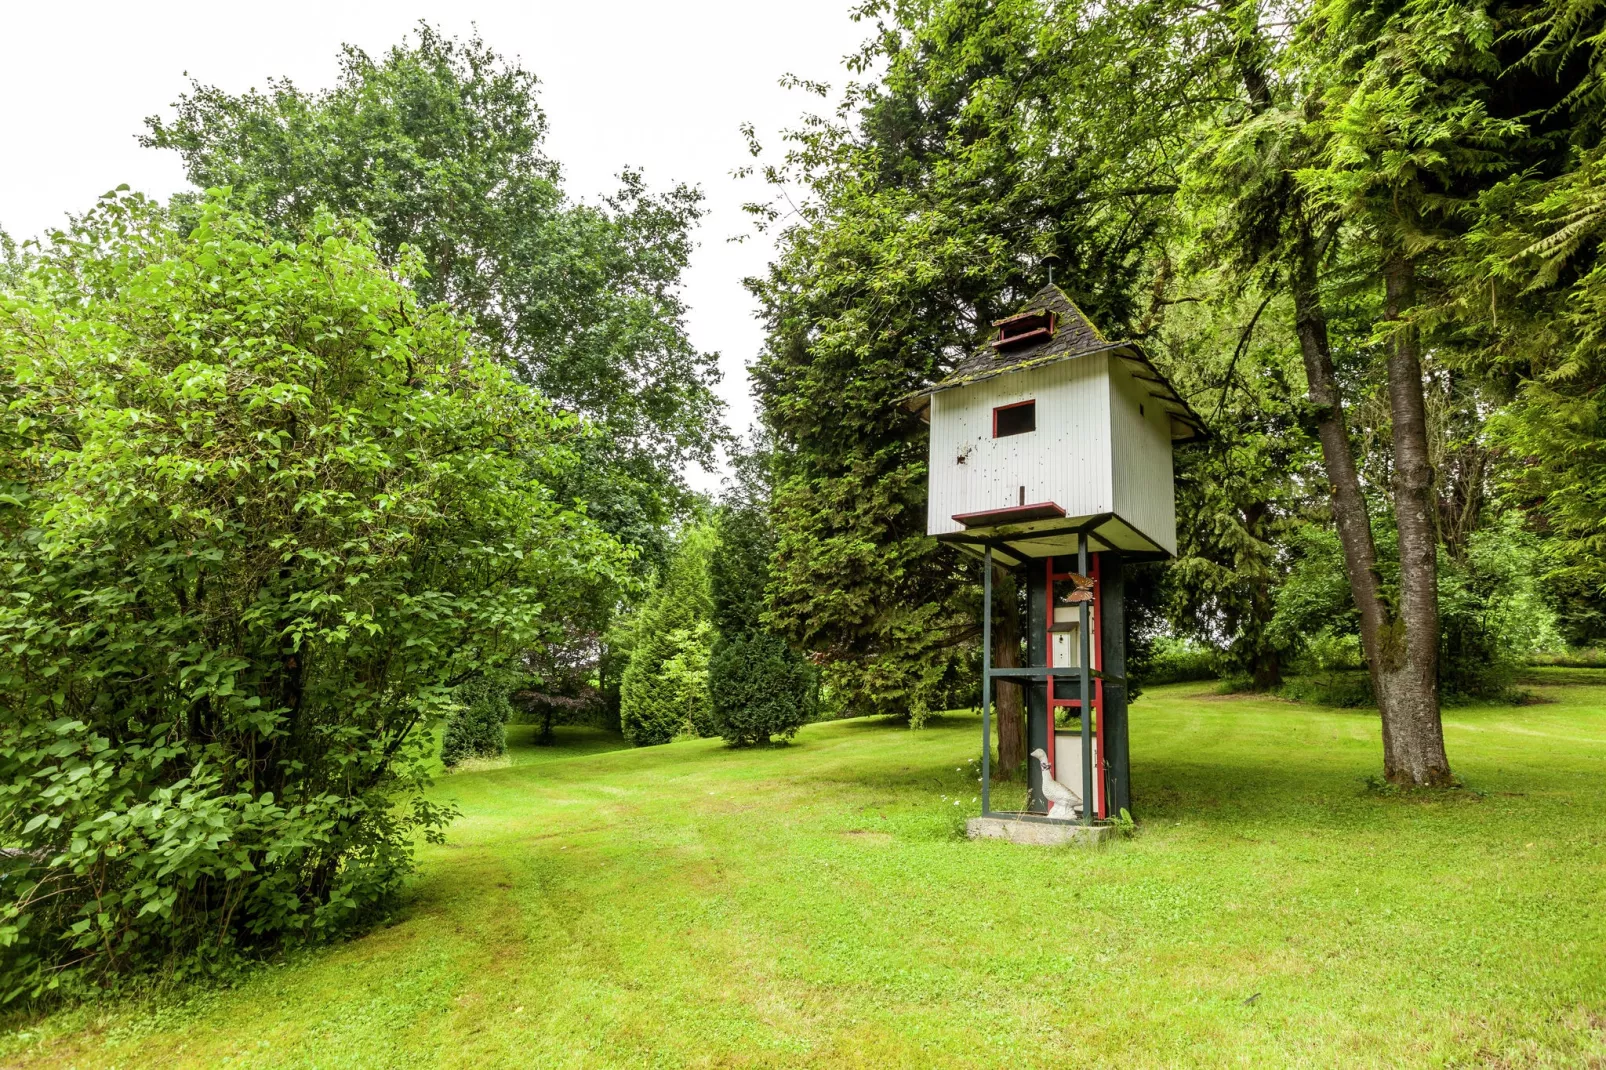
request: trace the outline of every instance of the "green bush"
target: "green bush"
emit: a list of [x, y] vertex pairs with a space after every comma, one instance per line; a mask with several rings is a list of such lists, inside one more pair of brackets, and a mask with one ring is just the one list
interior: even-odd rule
[[452, 704], [452, 683], [494, 668], [539, 639], [570, 598], [625, 568], [618, 545], [543, 489], [573, 425], [468, 346], [469, 330], [442, 309], [419, 306], [404, 280], [418, 265], [382, 266], [361, 229], [321, 217], [299, 243], [275, 240], [214, 195], [185, 236], [142, 198], [112, 196], [55, 242], [0, 304], [0, 838], [29, 867], [0, 883], [0, 1000], [93, 984], [138, 967], [198, 969], [240, 952], [334, 933], [364, 920], [400, 885], [418, 838], [437, 838], [452, 813], [423, 795], [434, 730]]
[[671, 558], [662, 582], [626, 630], [631, 639], [630, 656], [620, 682], [620, 716], [622, 733], [627, 741], [637, 746], [662, 744], [684, 734], [713, 735], [708, 684], [708, 661], [714, 633], [710, 617], [712, 608], [707, 565], [716, 539], [713, 529], [705, 525], [689, 529]]
[[1343, 708], [1368, 708], [1376, 705], [1369, 674], [1363, 670], [1334, 670], [1314, 673], [1310, 675], [1290, 677], [1278, 690], [1278, 695], [1293, 701]]
[[778, 637], [763, 632], [755, 632], [719, 642], [709, 668], [714, 730], [728, 742], [738, 746], [769, 743], [774, 737], [789, 739], [809, 720], [813, 679], [811, 667]]
[[1515, 701], [1523, 694], [1514, 687], [1514, 679], [1521, 666], [1536, 654], [1562, 649], [1554, 609], [1548, 603], [1543, 592], [1541, 552], [1536, 538], [1524, 528], [1522, 515], [1511, 510], [1472, 534], [1462, 560], [1443, 556], [1440, 582], [1441, 644], [1441, 688], [1447, 702], [1481, 699]]
[[455, 688], [454, 698], [457, 704], [447, 721], [443, 737], [441, 758], [444, 765], [450, 769], [466, 758], [498, 757], [505, 753], [506, 726], [512, 713], [508, 682], [495, 676], [481, 675]]
[[1584, 668], [1606, 668], [1606, 650], [1599, 647], [1573, 648], [1561, 652], [1547, 653], [1537, 653], [1529, 657], [1529, 664], [1541, 666]]
[[776, 737], [789, 740], [816, 712], [816, 671], [781, 638], [761, 625], [774, 538], [763, 496], [768, 486], [767, 455], [761, 451], [738, 458], [739, 480], [716, 517], [718, 540], [709, 565], [710, 591], [719, 638], [709, 670], [714, 730], [733, 746], [766, 744]]
[[1216, 652], [1192, 640], [1160, 636], [1154, 640], [1143, 678], [1145, 683], [1154, 685], [1215, 679], [1220, 675], [1217, 668], [1218, 656]]

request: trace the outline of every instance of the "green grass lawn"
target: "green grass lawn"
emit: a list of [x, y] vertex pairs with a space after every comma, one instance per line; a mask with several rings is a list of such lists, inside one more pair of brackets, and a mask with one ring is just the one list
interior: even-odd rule
[[603, 735], [570, 729], [549, 749], [517, 729], [510, 764], [444, 777], [437, 790], [464, 809], [446, 847], [425, 849], [410, 903], [390, 924], [352, 942], [256, 970], [233, 989], [58, 1011], [0, 1037], [5, 1066], [563, 1066], [984, 1066], [1209, 1065], [1606, 1066], [1606, 671], [1547, 668], [1535, 678], [1536, 705], [1446, 711], [1451, 762], [1471, 790], [1430, 802], [1376, 796], [1363, 783], [1381, 765], [1376, 715], [1214, 695], [1208, 683], [1152, 689], [1131, 710], [1138, 837], [1100, 849], [1040, 849], [959, 837], [976, 788], [967, 763], [978, 751], [976, 718], [950, 715], [920, 733], [862, 719], [810, 726], [791, 747], [743, 753], [706, 740], [628, 751]]

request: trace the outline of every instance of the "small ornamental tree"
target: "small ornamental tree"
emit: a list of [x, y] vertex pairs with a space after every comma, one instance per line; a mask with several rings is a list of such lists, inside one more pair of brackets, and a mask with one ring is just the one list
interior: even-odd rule
[[112, 196], [46, 249], [0, 304], [0, 842], [13, 849], [0, 889], [0, 999], [25, 998], [141, 966], [190, 963], [338, 931], [360, 921], [399, 886], [419, 837], [438, 838], [452, 813], [424, 797], [428, 751], [456, 687], [541, 641], [570, 604], [623, 572], [622, 550], [545, 490], [543, 478], [563, 465], [571, 424], [468, 344], [465, 326], [442, 308], [420, 306], [405, 281], [417, 262], [386, 269], [360, 227], [318, 217], [299, 241], [277, 239], [212, 195], [185, 236], [141, 197]]
[[495, 673], [478, 675], [455, 688], [456, 708], [447, 721], [443, 735], [441, 756], [444, 765], [450, 768], [466, 758], [500, 757], [506, 750], [506, 726], [512, 713], [508, 681]]
[[710, 527], [702, 525], [690, 529], [673, 555], [662, 581], [629, 628], [633, 639], [629, 661], [622, 675], [620, 703], [621, 727], [626, 740], [637, 746], [661, 744], [683, 734], [711, 735], [707, 665], [712, 637], [708, 563], [716, 535]]
[[[708, 669], [714, 728], [728, 742], [736, 746], [766, 744], [776, 737], [790, 739], [809, 718], [814, 687], [814, 670], [780, 637], [760, 625], [774, 539], [764, 503], [736, 494], [720, 511], [717, 526], [719, 540], [709, 568], [715, 622], [720, 634]], [[745, 486], [752, 487], [758, 463], [748, 463]]]
[[814, 675], [808, 664], [772, 632], [754, 631], [718, 641], [709, 670], [714, 726], [719, 735], [734, 746], [767, 744], [777, 737], [789, 740], [808, 719]]

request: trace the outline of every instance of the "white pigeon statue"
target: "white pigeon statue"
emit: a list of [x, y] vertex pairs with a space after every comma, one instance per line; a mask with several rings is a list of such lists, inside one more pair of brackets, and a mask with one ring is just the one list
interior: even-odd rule
[[1038, 760], [1042, 773], [1042, 791], [1049, 808], [1046, 816], [1051, 819], [1068, 821], [1073, 819], [1082, 802], [1076, 794], [1055, 779], [1052, 774], [1046, 753], [1041, 747], [1031, 752], [1031, 756]]

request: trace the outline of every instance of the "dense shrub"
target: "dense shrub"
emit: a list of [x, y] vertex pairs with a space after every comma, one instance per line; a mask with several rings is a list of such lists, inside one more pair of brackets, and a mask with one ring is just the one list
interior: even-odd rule
[[1293, 701], [1343, 708], [1367, 708], [1375, 706], [1376, 702], [1369, 674], [1364, 670], [1335, 670], [1315, 671], [1309, 675], [1290, 676], [1278, 690], [1278, 695]]
[[536, 642], [568, 601], [618, 571], [619, 547], [542, 489], [572, 426], [468, 345], [466, 328], [441, 309], [420, 307], [400, 276], [379, 264], [362, 231], [322, 217], [299, 243], [274, 240], [215, 197], [202, 207], [196, 229], [181, 237], [141, 198], [112, 197], [56, 242], [0, 302], [0, 837], [29, 868], [0, 885], [0, 997], [11, 999], [159, 963], [189, 969], [245, 948], [316, 937], [357, 923], [399, 885], [417, 838], [438, 836], [450, 812], [424, 798], [427, 750], [456, 685]]
[[1216, 652], [1194, 641], [1165, 636], [1155, 638], [1144, 676], [1144, 682], [1154, 685], [1215, 679], [1219, 675]]
[[1524, 529], [1521, 515], [1509, 511], [1470, 536], [1464, 556], [1444, 560], [1440, 585], [1441, 641], [1441, 686], [1446, 699], [1514, 699], [1521, 696], [1512, 683], [1518, 670], [1534, 655], [1563, 648], [1554, 612], [1543, 591], [1541, 553], [1536, 539]]
[[768, 743], [775, 737], [790, 739], [814, 712], [815, 674], [813, 668], [779, 637], [761, 625], [773, 537], [764, 503], [748, 496], [762, 484], [756, 477], [757, 458], [750, 458], [737, 491], [721, 509], [715, 526], [719, 537], [709, 567], [714, 619], [720, 634], [709, 669], [714, 731], [735, 746]]
[[713, 735], [708, 680], [708, 661], [714, 633], [710, 617], [712, 611], [707, 564], [717, 536], [709, 525], [699, 525], [688, 530], [671, 558], [665, 576], [629, 628], [632, 639], [631, 655], [621, 678], [620, 701], [621, 729], [626, 740], [637, 746], [665, 743], [682, 734]]
[[1606, 650], [1599, 647], [1569, 648], [1559, 652], [1543, 652], [1532, 655], [1529, 660], [1530, 664], [1542, 666], [1584, 668], [1606, 668]]
[[782, 639], [766, 632], [754, 632], [729, 640], [721, 639], [713, 656], [710, 671], [714, 728], [721, 737], [735, 745], [765, 744], [775, 738], [790, 739], [809, 718], [812, 673], [807, 663], [790, 650]]
[[[1514, 699], [1512, 680], [1517, 670], [1537, 653], [1562, 647], [1555, 610], [1546, 601], [1540, 548], [1516, 512], [1506, 512], [1471, 534], [1459, 554], [1441, 550], [1439, 566], [1440, 680], [1444, 700]], [[1320, 687], [1336, 705], [1365, 704], [1371, 692], [1331, 674], [1365, 667], [1358, 638], [1358, 620], [1344, 575], [1343, 559], [1336, 533], [1314, 527], [1301, 530], [1288, 576], [1281, 587], [1273, 626], [1297, 652], [1295, 673], [1330, 680], [1324, 685], [1307, 681], [1295, 686], [1305, 695]], [[1394, 598], [1398, 570], [1387, 565], [1394, 558], [1393, 525], [1377, 525], [1385, 590]]]
[[448, 718], [443, 735], [441, 757], [444, 765], [450, 768], [466, 758], [496, 757], [505, 753], [507, 724], [512, 713], [508, 681], [499, 675], [482, 674], [456, 687], [454, 697], [456, 706]]

